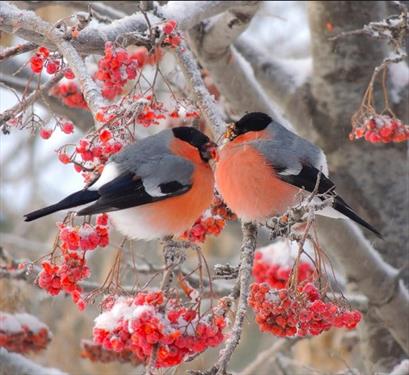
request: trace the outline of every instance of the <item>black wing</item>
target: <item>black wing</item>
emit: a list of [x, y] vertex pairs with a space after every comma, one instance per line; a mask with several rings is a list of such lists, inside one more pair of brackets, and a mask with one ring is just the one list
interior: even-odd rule
[[304, 165], [298, 175], [293, 175], [279, 174], [286, 171], [281, 169], [276, 170], [276, 171], [282, 180], [292, 185], [296, 186], [309, 192], [313, 192], [318, 178], [320, 178], [318, 188], [317, 190], [318, 194], [330, 194], [334, 199], [333, 208], [357, 223], [371, 231], [381, 238], [382, 236], [380, 232], [356, 214], [353, 210], [335, 191], [335, 184], [317, 169], [315, 167], [308, 165]]
[[147, 193], [144, 187], [142, 179], [131, 172], [125, 172], [111, 181], [100, 187], [98, 191], [100, 198], [93, 204], [79, 211], [77, 215], [81, 216], [113, 211], [129, 208], [159, 201], [175, 196], [180, 195], [188, 191], [192, 185], [184, 185], [177, 181], [172, 181], [158, 185], [160, 195], [154, 196]]

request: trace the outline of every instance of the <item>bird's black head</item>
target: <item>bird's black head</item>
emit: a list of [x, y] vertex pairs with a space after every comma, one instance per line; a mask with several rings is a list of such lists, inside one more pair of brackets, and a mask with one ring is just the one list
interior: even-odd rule
[[179, 139], [188, 143], [193, 146], [197, 148], [199, 152], [202, 159], [207, 162], [214, 157], [217, 147], [217, 145], [213, 142], [204, 134], [200, 131], [192, 127], [187, 127], [183, 126], [181, 127], [177, 127], [172, 129], [174, 136]]
[[250, 131], [259, 131], [263, 130], [272, 122], [272, 118], [266, 114], [261, 112], [252, 112], [243, 116], [239, 121], [235, 122], [233, 129], [234, 134], [237, 136], [241, 134], [244, 134]]

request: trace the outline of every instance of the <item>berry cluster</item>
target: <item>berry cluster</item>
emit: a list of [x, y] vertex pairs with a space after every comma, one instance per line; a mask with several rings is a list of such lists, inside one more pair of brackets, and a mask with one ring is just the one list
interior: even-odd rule
[[77, 83], [70, 81], [64, 81], [53, 87], [51, 94], [56, 97], [66, 105], [69, 107], [73, 108], [88, 109], [88, 106], [80, 89]]
[[62, 254], [62, 260], [61, 264], [56, 264], [50, 261], [44, 261], [42, 264], [42, 269], [38, 276], [38, 285], [45, 290], [51, 295], [57, 295], [62, 291], [70, 294], [74, 302], [81, 311], [85, 308], [85, 302], [81, 296], [82, 290], [78, 283], [83, 280], [89, 277], [90, 271], [86, 263], [85, 255], [86, 251], [93, 250], [98, 246], [103, 247], [107, 246], [109, 242], [108, 219], [106, 214], [97, 215], [96, 223], [95, 227], [86, 223], [81, 226], [72, 227], [65, 224], [59, 224], [59, 244]]
[[163, 33], [167, 36], [164, 39], [163, 43], [164, 45], [168, 45], [175, 48], [176, 47], [181, 43], [181, 37], [176, 33], [176, 29], [177, 23], [175, 20], [168, 20], [167, 22], [163, 24], [162, 29]]
[[[295, 247], [291, 244], [287, 245], [286, 241], [282, 241], [257, 250], [255, 254], [253, 269], [253, 277], [257, 283], [267, 282], [272, 288], [281, 289], [285, 288], [291, 274], [295, 259], [294, 255], [290, 253]], [[311, 263], [305, 260], [299, 260], [298, 265], [297, 274], [298, 282], [301, 283], [307, 280], [312, 281], [314, 277], [314, 268]]]
[[170, 120], [177, 119], [190, 120], [199, 117], [199, 113], [194, 110], [187, 110], [183, 107], [178, 106], [174, 110], [169, 110], [164, 107], [163, 103], [159, 102], [151, 95], [139, 96], [141, 95], [129, 95], [122, 100], [120, 105], [114, 104], [106, 107], [102, 107], [96, 115], [97, 121], [106, 124], [109, 122], [109, 126], [114, 129], [125, 127], [129, 128], [130, 126], [137, 125], [141, 125], [147, 127], [160, 124], [160, 120], [163, 120], [167, 118]]
[[236, 220], [237, 218], [235, 214], [231, 212], [219, 197], [215, 197], [213, 202], [210, 208], [203, 213], [196, 221], [191, 228], [183, 233], [181, 237], [186, 240], [194, 242], [204, 242], [208, 234], [218, 236], [224, 228], [226, 221], [231, 220]]
[[373, 143], [403, 142], [409, 140], [409, 126], [402, 123], [399, 119], [386, 115], [376, 114], [365, 118], [361, 126], [355, 126], [349, 136], [350, 140], [359, 139], [363, 137], [367, 141]]
[[130, 351], [136, 355], [141, 361], [147, 362], [153, 350], [157, 346], [157, 359], [155, 364], [156, 368], [174, 366], [180, 364], [186, 357], [203, 351], [210, 347], [218, 346], [224, 339], [222, 331], [226, 324], [225, 312], [221, 307], [214, 309], [212, 313], [200, 316], [197, 311], [183, 306], [179, 300], [171, 299], [165, 304], [164, 292], [160, 291], [140, 292], [133, 298], [120, 297], [115, 300], [110, 299], [105, 305], [105, 311], [95, 319], [95, 326], [93, 332], [94, 343], [101, 345], [105, 349], [117, 352]]
[[64, 291], [71, 295], [73, 301], [81, 311], [84, 310], [86, 305], [81, 296], [82, 289], [78, 284], [78, 282], [90, 276], [90, 272], [84, 257], [75, 252], [68, 252], [64, 255], [62, 264], [58, 265], [45, 261], [42, 264], [42, 270], [38, 276], [38, 285], [45, 290], [51, 295], [57, 295], [62, 291]]
[[140, 111], [137, 117], [137, 122], [144, 127], [148, 127], [154, 125], [158, 125], [160, 120], [166, 118], [164, 114], [165, 110], [163, 104], [155, 101], [152, 101], [152, 97], [148, 95], [147, 99], [149, 102], [144, 105]]
[[102, 345], [95, 343], [89, 340], [82, 340], [81, 345], [81, 357], [89, 360], [93, 362], [109, 363], [111, 362], [130, 363], [135, 366], [140, 365], [142, 361], [130, 350], [123, 350], [119, 352], [105, 349]]
[[107, 129], [100, 129], [98, 132], [98, 138], [92, 142], [85, 138], [81, 139], [76, 147], [75, 151], [80, 157], [83, 162], [91, 162], [95, 164], [105, 164], [109, 157], [114, 154], [120, 151], [123, 146], [121, 142], [114, 140], [111, 131]]
[[106, 42], [105, 47], [105, 53], [103, 58], [98, 61], [98, 71], [96, 72], [95, 79], [102, 82], [103, 86], [101, 92], [104, 97], [110, 100], [123, 93], [123, 88], [129, 80], [135, 79], [137, 75], [137, 69], [141, 67], [136, 59], [129, 55], [126, 49], [122, 48], [115, 48], [111, 42]]
[[19, 353], [36, 352], [45, 349], [51, 339], [51, 334], [47, 326], [32, 315], [25, 313], [10, 314], [4, 312], [0, 312], [0, 347], [3, 347], [10, 351]]
[[269, 332], [278, 336], [295, 336], [318, 335], [324, 331], [328, 330], [332, 327], [354, 329], [361, 320], [361, 312], [354, 310], [349, 310], [332, 302], [325, 302], [322, 297], [318, 289], [312, 283], [308, 283], [295, 289], [285, 289], [275, 290], [271, 288], [265, 283], [252, 283], [249, 298], [249, 304], [256, 313], [256, 321], [262, 331]]
[[[30, 62], [30, 67], [32, 71], [36, 74], [40, 74], [43, 70], [44, 66], [46, 68], [46, 72], [51, 75], [59, 71], [62, 67], [62, 59], [55, 53], [50, 54], [50, 51], [46, 47], [40, 46], [36, 53], [31, 57]], [[74, 75], [71, 69], [66, 69], [64, 73], [65, 78], [69, 79], [73, 79]]]

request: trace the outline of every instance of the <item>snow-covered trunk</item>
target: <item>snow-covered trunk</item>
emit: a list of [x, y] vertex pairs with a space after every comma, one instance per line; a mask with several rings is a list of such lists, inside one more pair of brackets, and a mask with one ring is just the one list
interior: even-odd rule
[[[374, 67], [381, 63], [387, 52], [378, 40], [371, 40], [364, 36], [351, 36], [335, 42], [329, 40], [331, 34], [325, 26], [330, 22], [335, 28], [333, 33], [361, 28], [370, 21], [379, 20], [385, 17], [384, 2], [341, 2], [311, 2], [308, 6], [311, 34], [313, 61], [313, 72], [311, 84], [310, 114], [314, 130], [319, 134], [319, 142], [328, 155], [329, 163], [334, 172], [334, 178], [339, 191], [357, 211], [362, 217], [366, 218], [383, 233], [385, 241], [378, 240], [375, 246], [386, 261], [398, 268], [407, 262], [407, 246], [409, 238], [408, 191], [408, 168], [406, 152], [406, 145], [397, 145], [393, 144], [377, 146], [363, 142], [352, 143], [348, 139], [351, 123], [351, 116], [358, 108]], [[364, 351], [370, 373], [387, 369], [393, 361], [397, 361], [402, 351], [384, 327], [380, 325], [375, 309], [370, 307], [365, 326], [362, 330]], [[324, 240], [330, 252], [331, 241], [327, 236]], [[347, 276], [352, 276], [347, 264], [343, 263]], [[408, 332], [407, 324], [402, 319], [402, 331]], [[373, 280], [374, 286], [383, 280]], [[350, 246], [346, 240], [343, 245]]]

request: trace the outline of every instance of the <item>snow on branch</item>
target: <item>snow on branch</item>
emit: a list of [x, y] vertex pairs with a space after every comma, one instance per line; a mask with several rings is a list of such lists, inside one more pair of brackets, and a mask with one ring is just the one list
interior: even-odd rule
[[207, 122], [211, 127], [215, 133], [217, 137], [221, 135], [225, 129], [225, 125], [222, 119], [221, 114], [213, 99], [210, 95], [202, 79], [197, 63], [188, 47], [183, 41], [176, 51], [177, 60], [192, 91], [197, 105], [201, 110]]
[[50, 368], [44, 367], [39, 365], [19, 354], [15, 353], [9, 353], [5, 348], [0, 348], [0, 354], [1, 372], [2, 374], [25, 375], [68, 375], [66, 373], [54, 368]]
[[[76, 39], [72, 41], [72, 45], [82, 54], [102, 53], [106, 41], [115, 41], [124, 34], [131, 33], [144, 33], [148, 28], [144, 14], [138, 13], [132, 15], [116, 20], [110, 24], [88, 27], [81, 31]], [[164, 18], [173, 19], [177, 21], [180, 30], [188, 30], [201, 21], [218, 14], [232, 7], [243, 6], [253, 6], [256, 1], [238, 1], [234, 2], [224, 1], [204, 1], [186, 2], [172, 1], [160, 9], [161, 14]], [[15, 32], [19, 37], [37, 44], [44, 44], [43, 39], [45, 35], [40, 29], [32, 31], [26, 28], [24, 22], [20, 23], [16, 26], [16, 20], [20, 19], [30, 12], [19, 9], [3, 1], [0, 5], [0, 15], [2, 22], [0, 25], [0, 29], [7, 32]], [[151, 23], [160, 22], [162, 19], [149, 13], [148, 18]], [[46, 46], [55, 49], [57, 44], [51, 40]]]
[[192, 48], [201, 63], [209, 72], [216, 85], [226, 100], [228, 108], [232, 115], [238, 117], [247, 111], [261, 111], [270, 114], [273, 118], [278, 118], [279, 116], [276, 110], [270, 102], [258, 83], [255, 79], [250, 67], [239, 53], [231, 45], [235, 40], [245, 29], [258, 9], [258, 5], [253, 5], [253, 7], [243, 8], [238, 7], [238, 10], [232, 10], [210, 22], [208, 26], [199, 25], [192, 29], [189, 33]]
[[30, 32], [42, 34], [46, 39], [58, 47], [58, 49], [67, 61], [69, 66], [74, 72], [79, 81], [85, 99], [94, 117], [100, 108], [104, 101], [100, 93], [100, 90], [89, 74], [81, 57], [77, 51], [70, 42], [65, 39], [65, 33], [43, 20], [33, 12], [29, 11], [22, 11], [15, 7], [5, 2], [0, 5], [0, 18], [3, 18], [3, 23], [12, 27], [12, 32], [17, 32], [21, 27]]

